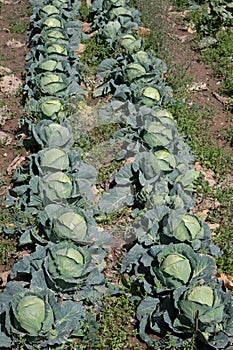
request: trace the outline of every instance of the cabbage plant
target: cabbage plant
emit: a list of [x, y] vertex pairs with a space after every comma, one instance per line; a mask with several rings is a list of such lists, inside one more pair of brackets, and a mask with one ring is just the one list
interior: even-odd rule
[[210, 244], [211, 236], [211, 232], [208, 225], [203, 222], [195, 215], [190, 213], [186, 213], [182, 210], [178, 211], [170, 211], [163, 219], [161, 223], [162, 230], [161, 231], [161, 240], [166, 244], [172, 242], [176, 243], [180, 242], [184, 242], [190, 244], [195, 250], [204, 249], [208, 249]]
[[[84, 308], [81, 302], [64, 301], [59, 303], [54, 292], [49, 289], [34, 288], [28, 289], [24, 287], [23, 283], [9, 282], [6, 287], [5, 291], [0, 295], [0, 309], [1, 319], [0, 317], [1, 329], [0, 337], [1, 345], [5, 348], [18, 348], [23, 343], [26, 349], [31, 349], [36, 346], [43, 349], [47, 349], [52, 346], [62, 344], [75, 332], [79, 332], [81, 339], [84, 332], [82, 328], [85, 316], [86, 316]], [[21, 344], [18, 342], [21, 337]]]
[[34, 208], [34, 212], [36, 212], [44, 207], [48, 204], [52, 203], [56, 203], [77, 202], [81, 197], [78, 187], [77, 181], [67, 174], [61, 171], [51, 171], [42, 176], [33, 175], [27, 185], [21, 185], [13, 188], [11, 192], [11, 199], [16, 200], [21, 208]]
[[137, 317], [140, 323], [140, 335], [146, 342], [152, 346], [159, 345], [152, 336], [151, 338], [152, 333], [164, 338], [168, 332], [172, 332], [174, 336], [174, 341], [178, 340], [182, 344], [183, 341], [195, 336], [199, 349], [231, 349], [233, 332], [232, 329], [233, 315], [232, 296], [223, 291], [219, 284], [214, 281], [207, 284], [199, 283], [193, 286], [188, 286], [177, 288], [172, 295], [166, 297], [161, 299], [149, 296], [142, 300], [137, 310]]
[[101, 232], [98, 228], [91, 214], [84, 211], [80, 209], [56, 204], [48, 204], [45, 208], [40, 214], [39, 219], [44, 231], [49, 239], [49, 240], [57, 243], [58, 242], [66, 240], [72, 241], [84, 245], [103, 246], [108, 245], [110, 241], [110, 237], [105, 232]]
[[59, 124], [48, 120], [45, 120], [41, 121], [35, 125], [31, 124], [30, 128], [33, 140], [35, 142], [40, 146], [43, 148], [48, 147], [60, 147], [63, 149], [69, 149], [73, 143], [73, 136], [71, 128], [68, 124], [64, 123]]
[[33, 119], [33, 116], [37, 116], [40, 119], [49, 119], [56, 122], [56, 121], [61, 122], [67, 118], [68, 114], [68, 108], [71, 112], [70, 106], [69, 99], [64, 98], [59, 98], [51, 96], [45, 96], [47, 97], [43, 97], [38, 100], [31, 98], [27, 101], [27, 103], [25, 107], [25, 110], [30, 119]]
[[78, 300], [90, 300], [94, 301], [104, 291], [105, 280], [103, 275], [101, 272], [105, 266], [105, 252], [102, 248], [82, 247], [72, 242], [64, 241], [56, 244], [50, 242], [47, 246], [37, 246], [36, 251], [19, 262], [15, 264], [12, 270], [12, 276], [19, 278], [21, 278], [26, 275], [29, 275], [31, 287], [49, 288], [60, 293], [69, 293], [69, 298], [76, 299], [76, 293], [78, 293]]
[[191, 247], [185, 244], [163, 245], [154, 245], [149, 248], [145, 248], [141, 245], [137, 244], [132, 248], [131, 248], [124, 258], [122, 264], [122, 272], [126, 272], [131, 276], [133, 285], [142, 287], [145, 293], [153, 295], [163, 292], [169, 292], [180, 287], [193, 285], [198, 281], [204, 282], [209, 282], [216, 272], [216, 266], [215, 261], [211, 256], [195, 253]]
[[214, 349], [224, 349], [231, 344], [231, 340], [233, 335], [233, 300], [231, 295], [224, 292], [222, 289], [206, 285], [199, 285], [185, 289], [178, 289], [174, 293], [175, 306], [176, 310], [176, 315], [170, 323], [169, 321], [169, 326], [177, 333], [193, 334], [197, 328], [197, 336], [200, 341]]
[[[176, 165], [176, 161], [173, 155], [167, 149], [161, 149], [152, 153], [151, 151], [137, 153], [133, 162], [127, 164], [119, 170], [115, 177], [115, 181], [116, 185], [115, 188], [111, 189], [105, 194], [102, 195], [99, 205], [100, 206], [100, 210], [109, 212], [111, 205], [109, 204], [116, 202], [117, 204], [114, 209], [114, 210], [123, 208], [124, 205], [133, 204], [128, 200], [134, 197], [134, 203], [141, 207], [145, 206], [149, 195], [152, 194], [153, 184], [159, 181], [162, 175], [173, 171]], [[118, 190], [124, 186], [125, 190], [129, 190], [128, 196], [121, 200], [120, 199], [122, 192]]]
[[[63, 204], [68, 203], [78, 203], [80, 207], [94, 206], [94, 194], [92, 188], [96, 178], [97, 173], [94, 167], [83, 162], [79, 154], [75, 151], [65, 151], [58, 148], [51, 148], [49, 149], [44, 149], [38, 153], [30, 156], [31, 161], [29, 166], [19, 168], [15, 176], [19, 185], [13, 188], [9, 197], [9, 204], [16, 202], [20, 208], [34, 208], [34, 213], [51, 203]], [[54, 156], [58, 158], [53, 159]]]

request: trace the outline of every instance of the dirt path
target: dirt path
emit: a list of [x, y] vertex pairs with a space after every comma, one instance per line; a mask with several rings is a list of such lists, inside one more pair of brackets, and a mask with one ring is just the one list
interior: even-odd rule
[[[22, 131], [19, 126], [20, 119], [23, 114], [23, 110], [21, 89], [23, 81], [22, 73], [25, 65], [25, 56], [28, 50], [26, 46], [26, 35], [29, 19], [30, 6], [27, 0], [14, 1], [6, 0], [2, 0], [0, 10], [0, 106], [0, 221], [2, 226], [9, 222], [12, 223], [11, 219], [11, 215], [4, 206], [5, 196], [8, 190], [11, 186], [12, 174], [16, 166], [26, 154], [26, 152], [22, 145]], [[2, 232], [0, 226], [0, 288], [6, 284], [8, 276], [12, 266], [21, 253], [16, 252], [17, 243], [14, 237], [6, 237]]]
[[10, 177], [4, 176], [12, 174], [8, 174], [7, 169], [14, 159], [19, 156], [24, 152], [19, 143], [21, 135], [17, 135], [19, 131], [19, 121], [23, 114], [23, 107], [21, 102], [22, 96], [20, 92], [23, 81], [22, 74], [25, 63], [25, 56], [27, 51], [26, 42], [26, 33], [29, 21], [29, 4], [27, 0], [15, 1], [3, 0], [0, 15], [1, 16], [0, 37], [0, 124], [0, 152], [1, 156], [0, 165], [0, 194], [4, 194], [6, 185], [9, 185]]
[[226, 97], [220, 95], [219, 91], [221, 80], [214, 77], [214, 73], [210, 66], [203, 63], [199, 58], [200, 50], [197, 49], [195, 44], [196, 32], [189, 27], [186, 27], [182, 21], [176, 18], [181, 15], [171, 12], [170, 17], [172, 25], [169, 35], [175, 44], [171, 46], [174, 63], [186, 68], [186, 77], [190, 77], [193, 79], [193, 83], [186, 89], [192, 92], [191, 93], [189, 104], [193, 103], [203, 110], [206, 109], [210, 112], [210, 121], [208, 124], [211, 134], [212, 141], [216, 143], [217, 146], [224, 148], [233, 156], [233, 149], [228, 143], [226, 139], [226, 133], [228, 129], [233, 127], [232, 118], [232, 113], [226, 109]]

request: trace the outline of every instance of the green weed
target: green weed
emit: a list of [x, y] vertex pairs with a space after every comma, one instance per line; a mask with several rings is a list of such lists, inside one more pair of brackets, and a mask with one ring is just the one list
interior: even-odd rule
[[16, 242], [14, 238], [10, 238], [2, 236], [1, 235], [0, 250], [0, 264], [6, 264], [9, 258], [12, 254], [16, 254], [17, 250], [17, 246]]
[[134, 320], [136, 307], [134, 303], [130, 301], [127, 294], [123, 294], [119, 296], [113, 296], [107, 295], [104, 300], [104, 305], [99, 316], [98, 325], [99, 323], [99, 344], [98, 349], [112, 349], [116, 350], [125, 349], [131, 349], [138, 350], [142, 349], [140, 344], [136, 337], [138, 333], [135, 327], [136, 320]]
[[215, 76], [221, 80], [222, 80], [222, 87], [230, 97], [233, 93], [233, 64], [232, 60], [233, 46], [233, 33], [231, 29], [221, 31], [218, 35], [216, 44], [207, 49], [202, 51], [200, 54], [201, 59], [206, 63], [210, 63], [213, 68]]
[[86, 46], [85, 50], [81, 56], [80, 61], [85, 64], [88, 68], [89, 72], [89, 75], [95, 75], [97, 72], [97, 68], [99, 63], [101, 63], [104, 59], [112, 57], [114, 55], [114, 51], [111, 49], [109, 45], [106, 45], [106, 42], [97, 35], [85, 42]]
[[15, 21], [12, 21], [10, 25], [10, 29], [11, 33], [23, 34], [27, 33], [28, 28], [28, 24], [26, 23], [15, 23]]

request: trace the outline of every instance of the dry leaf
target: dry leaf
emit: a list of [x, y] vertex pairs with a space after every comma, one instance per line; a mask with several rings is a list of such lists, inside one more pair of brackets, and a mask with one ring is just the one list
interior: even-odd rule
[[208, 223], [208, 225], [211, 231], [218, 229], [220, 226], [220, 224], [216, 223]]
[[9, 271], [4, 271], [6, 272], [2, 272], [0, 275], [0, 279], [1, 287], [5, 287], [8, 281], [8, 277], [10, 273]]
[[12, 141], [13, 139], [10, 135], [2, 131], [0, 131], [0, 139], [1, 143], [5, 145], [9, 145]]
[[25, 46], [25, 44], [15, 40], [16, 39], [11, 39], [13, 40], [9, 40], [6, 44], [8, 47], [13, 48], [19, 48]]
[[144, 38], [146, 38], [150, 35], [151, 31], [149, 28], [142, 27], [138, 27], [140, 28], [137, 30], [138, 35]]
[[206, 83], [202, 82], [195, 82], [190, 85], [188, 85], [187, 90], [190, 91], [194, 92], [199, 91], [203, 91], [208, 90], [207, 85]]
[[211, 169], [207, 170], [206, 170], [201, 166], [200, 162], [196, 162], [195, 165], [195, 170], [196, 170], [202, 174], [204, 175], [204, 179], [209, 182], [210, 187], [214, 187], [217, 183], [215, 179], [214, 178], [215, 174], [214, 171], [210, 170]]
[[87, 35], [89, 36], [87, 37], [91, 38], [95, 36], [98, 32], [98, 30], [97, 30], [93, 32]]
[[205, 221], [208, 215], [209, 211], [209, 209], [204, 209], [200, 211], [195, 211], [195, 214], [203, 221]]
[[219, 279], [223, 281], [226, 288], [231, 289], [229, 290], [233, 290], [233, 281], [227, 277], [228, 276], [223, 273], [221, 273]]
[[134, 162], [135, 158], [136, 157], [130, 157], [126, 159], [123, 163], [123, 165], [129, 164]]
[[2, 78], [0, 82], [0, 88], [1, 92], [6, 93], [11, 93], [11, 94], [17, 91], [18, 88], [22, 85], [22, 81], [13, 74], [11, 75], [7, 75]]
[[11, 73], [12, 72], [11, 69], [3, 66], [0, 66], [0, 75], [2, 75], [6, 73]]
[[79, 49], [74, 52], [79, 56], [81, 56], [81, 55], [86, 49], [86, 45], [84, 44], [79, 44]]
[[7, 174], [11, 175], [13, 172], [17, 167], [19, 165], [25, 160], [25, 157], [23, 156], [18, 155], [18, 157], [17, 155], [15, 159], [14, 157], [14, 159], [8, 167], [7, 170]]
[[93, 23], [83, 22], [82, 23], [82, 31], [85, 33], [90, 33], [91, 28], [92, 24]]
[[220, 95], [216, 92], [212, 92], [213, 96], [219, 101], [224, 104], [224, 105], [229, 103], [232, 99], [229, 97], [224, 97]]

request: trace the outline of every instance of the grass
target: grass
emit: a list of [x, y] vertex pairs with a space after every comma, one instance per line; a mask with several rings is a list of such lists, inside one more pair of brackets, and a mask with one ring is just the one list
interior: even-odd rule
[[84, 63], [88, 69], [88, 75], [96, 75], [97, 71], [98, 64], [102, 62], [104, 59], [112, 57], [114, 55], [114, 51], [109, 47], [111, 46], [106, 45], [106, 42], [97, 35], [88, 40], [89, 41], [84, 41], [85, 46], [86, 44], [86, 48], [85, 50], [82, 54], [80, 59], [82, 63]]
[[[13, 215], [11, 211], [5, 207], [1, 205], [0, 216], [0, 238], [1, 236], [0, 245], [0, 264], [7, 264], [8, 260], [12, 254], [16, 254], [17, 252], [17, 241], [15, 236], [10, 236], [5, 234], [3, 228], [6, 227], [11, 227], [12, 224], [13, 226], [12, 219]], [[1, 183], [2, 185], [2, 180]]]
[[107, 295], [104, 300], [104, 305], [101, 312], [98, 322], [99, 326], [99, 344], [98, 349], [112, 349], [116, 350], [125, 349], [131, 349], [138, 350], [142, 349], [140, 344], [136, 337], [138, 333], [135, 327], [135, 312], [136, 308], [135, 304], [129, 299], [128, 295], [124, 293], [119, 296], [119, 297]]
[[23, 34], [27, 33], [28, 28], [28, 24], [26, 23], [15, 23], [15, 20], [12, 20], [10, 24], [10, 29], [11, 33], [22, 34]]
[[[220, 209], [213, 211], [210, 210], [208, 219], [212, 222], [220, 223], [220, 228], [215, 234], [214, 238], [216, 243], [220, 245], [223, 249], [225, 254], [217, 260], [220, 271], [226, 271], [231, 274], [233, 274], [231, 251], [231, 241], [232, 233], [230, 220], [231, 216], [230, 210], [232, 205], [232, 190], [223, 183], [227, 173], [231, 170], [229, 155], [222, 149], [216, 146], [211, 140], [211, 133], [206, 132], [211, 121], [210, 116], [212, 111], [205, 109], [201, 111], [197, 106], [191, 106], [180, 100], [188, 80], [185, 75], [188, 67], [181, 67], [173, 64], [173, 68], [169, 70], [169, 83], [172, 83], [174, 90], [178, 91], [175, 97], [181, 101], [170, 107], [172, 112], [178, 121], [181, 132], [185, 135], [186, 141], [190, 146], [195, 154], [196, 158], [201, 161], [204, 167], [214, 169], [220, 185], [214, 190], [202, 182], [200, 188], [200, 193], [204, 196], [210, 196], [217, 199], [220, 203]], [[129, 300], [127, 294], [123, 294], [118, 296], [106, 296], [104, 302], [104, 306], [98, 318], [99, 330], [99, 344], [98, 349], [112, 349], [116, 350], [125, 349], [131, 349], [138, 350], [144, 348], [142, 343], [138, 343], [135, 316], [135, 304]], [[161, 14], [164, 9], [164, 2], [158, 2], [153, 6], [160, 6], [160, 9], [156, 8], [153, 10], [157, 15], [150, 27], [154, 29], [147, 43], [147, 48], [153, 48], [163, 59], [169, 52], [169, 45], [164, 51], [163, 49], [170, 40], [165, 37], [166, 25], [165, 20], [160, 27], [158, 25]], [[82, 148], [84, 154], [89, 152], [94, 147], [98, 150], [98, 145], [112, 137], [118, 126], [104, 125], [93, 129], [76, 141], [75, 147]], [[111, 54], [103, 43], [96, 38], [91, 40], [87, 43], [87, 48], [82, 57], [82, 62], [91, 66], [90, 70], [90, 74], [95, 74], [98, 63]], [[98, 186], [103, 187], [105, 182], [109, 182], [111, 175], [118, 169], [120, 164], [116, 161], [111, 161], [100, 169], [97, 181]], [[127, 215], [127, 211], [124, 210], [116, 216], [107, 216], [99, 221], [103, 225], [108, 226], [117, 224], [117, 222]], [[8, 253], [6, 249], [11, 240], [8, 238], [3, 238], [7, 240], [0, 247], [0, 258], [6, 261]], [[164, 349], [178, 349], [174, 344], [172, 338], [168, 334], [168, 339]], [[195, 350], [194, 339], [182, 348], [184, 350]], [[6, 223], [11, 223], [11, 219], [6, 212], [1, 220]], [[140, 0], [138, 1], [144, 8], [143, 13], [146, 13], [146, 9], [147, 3]], [[171, 63], [171, 57], [167, 56], [166, 61]], [[148, 4], [151, 13], [152, 2]], [[183, 6], [182, 1], [178, 1], [180, 6]], [[148, 17], [144, 21], [148, 24]], [[229, 130], [229, 141], [231, 144], [230, 134]], [[85, 16], [85, 8], [82, 15]], [[95, 49], [95, 54], [93, 59], [93, 52]]]
[[231, 29], [227, 29], [221, 31], [218, 36], [216, 44], [202, 51], [200, 54], [201, 59], [206, 63], [211, 65], [214, 71], [216, 77], [221, 80], [221, 86], [223, 90], [227, 95], [232, 96], [233, 92], [233, 64], [232, 60], [233, 48], [233, 33]]

